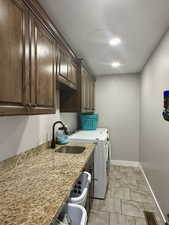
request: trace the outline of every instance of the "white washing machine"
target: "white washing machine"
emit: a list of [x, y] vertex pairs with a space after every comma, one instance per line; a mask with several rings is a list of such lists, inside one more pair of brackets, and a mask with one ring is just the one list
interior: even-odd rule
[[94, 198], [104, 199], [105, 197], [108, 185], [109, 177], [110, 164], [111, 154], [111, 145], [110, 145], [108, 129], [106, 128], [98, 128], [98, 129], [91, 131], [78, 131], [70, 136], [70, 142], [92, 143], [96, 143], [96, 147], [94, 155]]

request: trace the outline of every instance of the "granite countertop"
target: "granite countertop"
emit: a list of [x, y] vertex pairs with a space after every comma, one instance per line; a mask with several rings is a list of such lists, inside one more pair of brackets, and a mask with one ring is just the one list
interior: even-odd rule
[[52, 149], [47, 148], [47, 145], [43, 145], [14, 157], [0, 162], [0, 225], [49, 225], [58, 213], [68, 197], [74, 183], [85, 166], [94, 149], [95, 145], [93, 144], [70, 143], [69, 145], [86, 147], [85, 151], [80, 154], [69, 154], [56, 152]]

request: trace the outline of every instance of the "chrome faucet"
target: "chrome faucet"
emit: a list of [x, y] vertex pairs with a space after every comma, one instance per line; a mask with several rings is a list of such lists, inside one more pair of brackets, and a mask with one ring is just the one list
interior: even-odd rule
[[53, 124], [52, 131], [52, 135], [51, 148], [55, 148], [56, 147], [55, 132], [55, 128], [56, 124], [60, 124], [63, 126], [57, 129], [62, 130], [63, 130], [66, 136], [67, 135], [69, 134], [68, 129], [69, 128], [65, 125], [64, 124], [62, 121], [57, 121]]

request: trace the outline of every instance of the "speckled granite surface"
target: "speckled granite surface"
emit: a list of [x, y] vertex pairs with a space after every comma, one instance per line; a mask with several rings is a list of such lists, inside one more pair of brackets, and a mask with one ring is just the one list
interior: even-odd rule
[[57, 153], [52, 149], [48, 149], [47, 145], [43, 145], [38, 148], [32, 150], [7, 160], [0, 162], [0, 225], [49, 225], [52, 221], [53, 217], [57, 214], [67, 198], [68, 198], [70, 191], [75, 181], [84, 167], [95, 147], [93, 144], [86, 144], [72, 143], [67, 145], [80, 146], [85, 146], [86, 148], [84, 152], [80, 154], [73, 154]]

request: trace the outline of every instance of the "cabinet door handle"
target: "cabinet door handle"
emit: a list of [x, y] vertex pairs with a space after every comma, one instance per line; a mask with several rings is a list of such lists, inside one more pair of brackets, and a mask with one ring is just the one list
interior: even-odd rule
[[27, 103], [26, 106], [26, 107], [31, 108], [32, 107], [31, 103]]
[[25, 103], [24, 106], [27, 112], [29, 112], [31, 107], [31, 103]]
[[24, 106], [28, 106], [31, 107], [31, 103], [24, 103]]
[[27, 112], [31, 111], [29, 110], [31, 109], [27, 106], [25, 106]]

